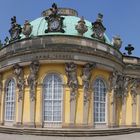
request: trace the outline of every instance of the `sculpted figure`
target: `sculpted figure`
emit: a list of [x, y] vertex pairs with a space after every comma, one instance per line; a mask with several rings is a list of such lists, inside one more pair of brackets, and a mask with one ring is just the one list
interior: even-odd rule
[[90, 97], [90, 82], [93, 68], [95, 68], [96, 64], [94, 63], [87, 63], [84, 67], [82, 73], [82, 78], [84, 90], [84, 102], [85, 102], [89, 101]]
[[37, 61], [33, 61], [30, 66], [30, 74], [27, 80], [28, 84], [30, 88], [30, 95], [31, 101], [34, 101], [35, 99], [35, 91], [37, 84], [37, 74], [39, 70], [39, 62]]
[[117, 86], [117, 82], [116, 84], [118, 76], [118, 72], [117, 71], [113, 71], [112, 75], [111, 75], [109, 80], [110, 82], [110, 87], [111, 91], [112, 89], [116, 90]]
[[66, 63], [66, 68], [65, 69], [68, 80], [67, 81], [67, 85], [69, 86], [70, 90], [71, 97], [70, 100], [71, 101], [76, 99], [78, 87], [77, 72], [77, 65], [72, 62], [70, 63]]
[[14, 69], [14, 73], [16, 77], [17, 81], [18, 93], [18, 101], [23, 100], [23, 98], [25, 83], [24, 78], [23, 69], [20, 65], [19, 67], [19, 64], [15, 64], [13, 67]]
[[132, 99], [132, 104], [136, 104], [136, 99], [138, 92], [138, 87], [140, 83], [140, 79], [133, 78], [131, 79], [130, 88]]
[[14, 41], [15, 40], [20, 39], [20, 35], [22, 30], [21, 25], [17, 24], [16, 20], [16, 16], [13, 16], [11, 19], [11, 27], [9, 31], [11, 37], [10, 41]]

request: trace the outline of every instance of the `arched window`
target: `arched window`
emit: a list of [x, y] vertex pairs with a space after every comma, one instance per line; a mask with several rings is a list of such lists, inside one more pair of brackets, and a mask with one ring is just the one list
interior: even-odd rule
[[9, 80], [9, 81], [6, 86], [6, 90], [5, 101], [5, 121], [14, 121], [15, 113], [15, 83], [14, 79], [13, 79]]
[[43, 111], [44, 117], [43, 115], [44, 119], [44, 122], [49, 122], [47, 123], [51, 122], [55, 123], [53, 122], [61, 123], [62, 121], [62, 106], [63, 92], [63, 88], [62, 81], [59, 75], [55, 74], [50, 74], [46, 76], [43, 83], [43, 89], [44, 99], [43, 97], [44, 103], [44, 107]]
[[106, 87], [104, 81], [100, 79], [96, 79], [96, 80], [94, 84], [94, 96], [93, 94], [94, 101], [93, 105], [94, 107], [94, 112], [93, 110], [94, 114], [94, 122], [97, 123], [105, 123], [106, 121], [106, 116], [105, 118], [106, 114]]

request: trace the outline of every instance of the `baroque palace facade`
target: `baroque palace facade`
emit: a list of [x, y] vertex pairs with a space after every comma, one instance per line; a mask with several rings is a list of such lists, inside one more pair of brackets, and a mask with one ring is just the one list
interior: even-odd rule
[[[42, 16], [31, 22], [26, 20], [24, 25], [20, 26], [17, 22], [15, 17], [11, 18], [10, 38], [6, 37], [4, 44], [1, 44], [0, 55], [0, 123], [2, 126], [25, 127], [69, 128], [96, 128], [119, 127], [125, 127], [140, 126], [140, 58], [134, 57], [126, 54], [122, 54], [119, 50], [121, 46], [122, 42], [119, 36], [115, 36], [111, 42], [105, 34], [106, 29], [103, 24], [103, 15], [99, 13], [95, 22], [91, 23], [83, 18], [79, 18], [78, 14], [75, 10], [67, 8], [57, 8], [57, 4], [53, 4], [51, 8], [42, 12]], [[129, 44], [126, 49], [129, 55], [134, 48]]]

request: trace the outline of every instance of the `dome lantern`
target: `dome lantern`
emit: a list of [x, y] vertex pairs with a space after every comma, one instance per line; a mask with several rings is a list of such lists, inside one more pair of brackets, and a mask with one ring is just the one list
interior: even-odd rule
[[[74, 16], [78, 17], [78, 12], [76, 10], [69, 8], [57, 8], [57, 11], [59, 15], [64, 16]], [[52, 10], [50, 9], [53, 9], [53, 6], [57, 7], [58, 6], [54, 3], [52, 6], [52, 8], [45, 10], [40, 14], [45, 17], [50, 15]]]

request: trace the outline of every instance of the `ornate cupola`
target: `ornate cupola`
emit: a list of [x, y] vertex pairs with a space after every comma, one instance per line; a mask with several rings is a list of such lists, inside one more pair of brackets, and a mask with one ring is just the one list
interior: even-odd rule
[[[74, 16], [78, 17], [78, 12], [76, 10], [69, 8], [57, 8], [57, 10], [59, 14], [59, 15], [64, 16]], [[50, 15], [51, 14], [51, 10], [52, 8], [45, 10], [40, 14], [44, 17], [46, 17]], [[56, 4], [55, 3], [51, 6], [54, 7], [55, 6], [56, 8]]]

